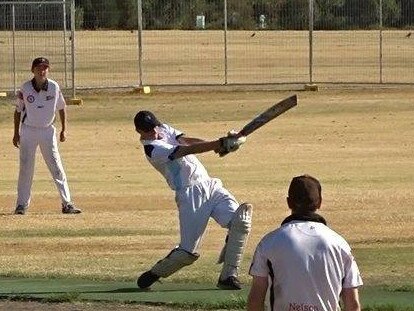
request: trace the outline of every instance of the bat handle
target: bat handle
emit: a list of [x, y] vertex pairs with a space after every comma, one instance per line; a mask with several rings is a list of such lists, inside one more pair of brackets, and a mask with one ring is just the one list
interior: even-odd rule
[[244, 136], [247, 136], [243, 134], [243, 131], [241, 131], [237, 133], [236, 137], [239, 138]]
[[246, 135], [243, 135], [243, 130], [239, 131], [240, 132], [237, 132], [233, 130], [231, 131], [229, 131], [227, 135], [227, 136], [236, 137], [237, 139], [244, 136]]

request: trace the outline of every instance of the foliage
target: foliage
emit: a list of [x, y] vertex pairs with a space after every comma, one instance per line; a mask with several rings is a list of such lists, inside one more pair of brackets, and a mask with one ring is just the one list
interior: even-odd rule
[[299, 30], [308, 28], [309, 15], [308, 10], [308, 0], [285, 0], [281, 6], [279, 17], [280, 21], [280, 25], [282, 29], [286, 29]]
[[[309, 0], [247, 0], [243, 1], [227, 0], [227, 20], [229, 29], [253, 29], [260, 28], [259, 18], [262, 14], [265, 18], [266, 29], [308, 29], [309, 11]], [[143, 0], [144, 29], [194, 29], [196, 15], [204, 15], [206, 19], [206, 29], [219, 29], [223, 27], [224, 21], [223, 11], [224, 5], [224, 0], [195, 0], [189, 1]], [[314, 24], [315, 29], [329, 30], [346, 29], [371, 29], [379, 26], [379, 0], [371, 0], [314, 0], [315, 19]], [[85, 16], [85, 20], [92, 18], [90, 24], [105, 28], [111, 28], [116, 27], [120, 29], [135, 27], [136, 21], [136, 0], [107, 0], [105, 1], [94, 1], [93, 10], [98, 17], [99, 22], [97, 24], [93, 15]], [[383, 0], [383, 26], [388, 27], [394, 27], [405, 26], [413, 24], [414, 6], [414, 0]], [[116, 16], [117, 23], [107, 18], [100, 18], [98, 12], [105, 10]], [[94, 0], [79, 0], [77, 2], [90, 2]], [[113, 3], [117, 4], [115, 8]]]
[[346, 0], [344, 7], [345, 16], [348, 24], [353, 26], [353, 28], [358, 29], [369, 29], [379, 25], [379, 4], [377, 0], [366, 0], [362, 1], [358, 0]]
[[345, 0], [315, 0], [314, 15], [314, 20], [315, 18], [314, 25], [315, 29], [326, 30], [330, 30], [345, 29], [345, 19], [343, 15], [342, 9], [345, 2]]
[[383, 25], [386, 27], [395, 27], [398, 23], [399, 18], [401, 14], [401, 7], [398, 5], [397, 0], [384, 0], [383, 3]]
[[137, 24], [137, 2], [133, 0], [118, 0], [116, 1], [117, 5], [117, 8], [119, 12], [119, 17], [118, 21], [117, 28], [124, 29], [137, 29], [138, 25]]
[[414, 9], [414, 0], [397, 0], [397, 4], [399, 5], [400, 9], [400, 14], [398, 22], [398, 26], [402, 27], [405, 26], [410, 26], [414, 25], [414, 13], [413, 15]]
[[[272, 29], [287, 29], [291, 30], [308, 29], [309, 11], [309, 0], [227, 0], [227, 14], [228, 28], [250, 30], [259, 28]], [[144, 29], [196, 29], [196, 15], [205, 15], [206, 29], [222, 29], [224, 24], [224, 0], [178, 0], [174, 1], [160, 0], [142, 0], [143, 24]], [[374, 29], [380, 26], [380, 0], [314, 0], [314, 29], [328, 30], [351, 29]], [[137, 0], [75, 0], [76, 8], [76, 27], [84, 29], [137, 29]], [[62, 6], [58, 4], [46, 5], [32, 3], [26, 3], [23, 7], [20, 3], [16, 8], [19, 16], [16, 17], [17, 29], [44, 29], [45, 25], [49, 29], [61, 29], [61, 22], [56, 17]], [[414, 0], [382, 0], [383, 26], [405, 28], [414, 25]], [[0, 6], [0, 29], [11, 29], [11, 4]], [[29, 17], [35, 14], [41, 14], [42, 18], [33, 19]], [[6, 1], [0, 0], [0, 4]]]

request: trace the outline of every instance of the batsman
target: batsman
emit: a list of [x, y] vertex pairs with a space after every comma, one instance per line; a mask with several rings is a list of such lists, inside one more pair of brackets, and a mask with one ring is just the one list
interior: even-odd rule
[[245, 244], [251, 228], [252, 212], [252, 205], [247, 203], [239, 204], [233, 195], [224, 187], [219, 179], [210, 177], [204, 166], [194, 155], [207, 152], [213, 151], [221, 155], [236, 151], [245, 141], [245, 137], [231, 133], [217, 140], [207, 141], [196, 138], [187, 137], [180, 131], [166, 124], [160, 122], [151, 111], [139, 111], [134, 118], [135, 128], [139, 135], [147, 159], [153, 167], [163, 175], [169, 186], [175, 193], [175, 198], [178, 209], [180, 232], [180, 242], [166, 257], [161, 259], [149, 270], [140, 275], [137, 281], [138, 288], [148, 288], [161, 278], [166, 278], [184, 267], [193, 264], [199, 257], [198, 250], [201, 239], [211, 216], [221, 227], [228, 229], [224, 246], [219, 256], [218, 262], [223, 264], [217, 285], [220, 289], [237, 290], [242, 288], [238, 273]]

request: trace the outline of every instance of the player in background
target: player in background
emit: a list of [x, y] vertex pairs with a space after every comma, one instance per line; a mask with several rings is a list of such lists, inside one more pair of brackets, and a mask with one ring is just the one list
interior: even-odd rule
[[352, 255], [350, 246], [342, 237], [327, 226], [325, 219], [315, 212], [322, 206], [321, 186], [318, 180], [308, 175], [304, 175], [293, 178], [288, 191], [287, 203], [292, 214], [282, 222], [281, 227], [265, 235], [258, 245], [253, 258], [249, 273], [254, 277], [248, 299], [248, 311], [263, 311], [267, 290], [269, 290], [269, 302], [271, 309], [281, 311], [302, 310], [335, 311], [340, 310], [339, 303], [341, 296], [345, 307], [345, 311], [360, 311], [358, 288], [362, 283], [358, 267]]
[[36, 151], [39, 146], [44, 159], [56, 185], [62, 202], [62, 213], [69, 214], [77, 214], [82, 212], [71, 201], [71, 197], [68, 184], [59, 153], [56, 135], [56, 129], [54, 125], [55, 115], [58, 111], [61, 123], [61, 130], [59, 136], [61, 142], [66, 141], [66, 128], [67, 124], [66, 115], [66, 104], [59, 86], [55, 81], [48, 79], [49, 65], [49, 60], [43, 57], [40, 57], [33, 60], [31, 70], [34, 76], [33, 78], [23, 84], [17, 94], [16, 108], [14, 114], [14, 130], [13, 143], [20, 151], [20, 163], [17, 192], [17, 202], [15, 210], [15, 214], [24, 215], [26, 212], [30, 203]]
[[224, 188], [220, 180], [209, 176], [205, 168], [194, 154], [214, 151], [222, 155], [236, 151], [245, 140], [245, 136], [238, 138], [231, 134], [218, 140], [208, 141], [184, 136], [182, 132], [158, 121], [154, 114], [148, 111], [139, 111], [134, 118], [135, 129], [140, 134], [140, 140], [144, 147], [146, 157], [152, 166], [162, 174], [170, 187], [175, 193], [175, 198], [178, 208], [181, 242], [164, 258], [160, 260], [148, 271], [144, 273], [138, 278], [137, 285], [141, 288], [148, 288], [160, 278], [166, 278], [180, 269], [195, 262], [200, 257], [197, 252], [201, 238], [204, 233], [210, 217], [214, 219], [219, 225], [228, 230], [226, 242], [219, 257], [218, 263], [224, 263], [217, 285], [220, 289], [239, 290], [242, 286], [238, 278], [238, 272], [246, 240], [251, 228], [252, 206], [246, 203], [239, 204], [235, 198], [228, 190]]

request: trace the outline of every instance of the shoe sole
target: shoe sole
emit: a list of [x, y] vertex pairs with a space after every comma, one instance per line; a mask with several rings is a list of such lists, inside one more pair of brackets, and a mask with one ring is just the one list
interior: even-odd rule
[[80, 211], [62, 211], [63, 214], [79, 214], [82, 212]]
[[[150, 287], [151, 286], [161, 278], [159, 277], [154, 274], [150, 274], [147, 272], [146, 272], [140, 276], [137, 280], [137, 286], [141, 289], [149, 289]], [[145, 274], [145, 278], [144, 276]]]

